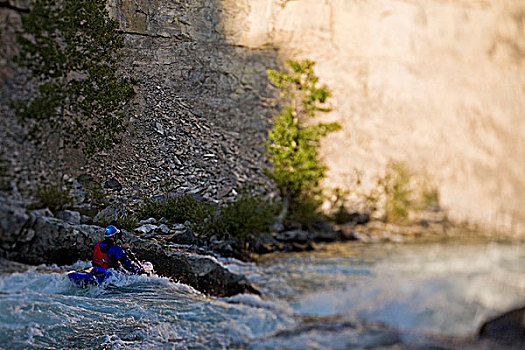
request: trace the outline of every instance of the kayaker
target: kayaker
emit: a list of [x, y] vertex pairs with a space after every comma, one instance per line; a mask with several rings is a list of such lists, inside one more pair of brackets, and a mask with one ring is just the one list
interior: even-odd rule
[[104, 240], [98, 242], [94, 249], [92, 263], [93, 267], [99, 267], [107, 269], [112, 268], [117, 269], [121, 266], [128, 271], [135, 274], [140, 274], [144, 273], [143, 269], [129, 259], [124, 249], [129, 249], [129, 245], [125, 244], [121, 245], [116, 244], [116, 240], [121, 238], [121, 231], [113, 225], [106, 226], [104, 237], [105, 236]]

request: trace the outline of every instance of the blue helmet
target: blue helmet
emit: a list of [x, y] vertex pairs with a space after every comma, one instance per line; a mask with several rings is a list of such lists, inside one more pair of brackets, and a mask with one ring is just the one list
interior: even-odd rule
[[110, 225], [106, 227], [105, 236], [106, 237], [111, 237], [115, 235], [116, 234], [120, 233], [120, 230], [115, 227], [116, 226]]

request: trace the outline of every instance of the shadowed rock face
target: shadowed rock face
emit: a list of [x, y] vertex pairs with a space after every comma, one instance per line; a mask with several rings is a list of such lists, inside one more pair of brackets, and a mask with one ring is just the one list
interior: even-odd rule
[[[39, 212], [27, 213], [24, 209], [12, 204], [0, 202], [0, 240], [3, 244], [0, 248], [0, 257], [32, 265], [45, 264], [52, 264], [63, 265], [70, 264], [78, 260], [91, 260], [94, 245], [103, 238], [103, 228], [91, 225], [75, 225], [66, 223], [53, 217], [43, 216]], [[253, 293], [258, 293], [244, 277], [232, 273], [222, 267], [213, 257], [166, 251], [158, 244], [154, 242], [140, 239], [126, 232], [123, 240], [129, 243], [138, 258], [152, 262], [158, 274], [189, 285], [204, 293], [216, 296], [229, 296], [244, 292]]]

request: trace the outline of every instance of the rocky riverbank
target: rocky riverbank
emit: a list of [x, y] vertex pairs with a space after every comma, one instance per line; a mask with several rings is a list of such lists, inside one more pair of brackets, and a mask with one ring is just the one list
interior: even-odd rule
[[[49, 210], [39, 210], [29, 211], [18, 203], [2, 199], [0, 203], [0, 256], [6, 259], [33, 265], [42, 264], [51, 264], [64, 265], [73, 263], [78, 260], [90, 260], [94, 245], [103, 238], [103, 228], [98, 226], [65, 221], [53, 216]], [[164, 247], [154, 241], [140, 238], [124, 230], [123, 241], [130, 244], [132, 250], [137, 254], [138, 258], [150, 261], [154, 264], [157, 273], [189, 285], [204, 293], [217, 296], [228, 296], [245, 292], [258, 293], [244, 277], [230, 272], [225, 268], [210, 254], [199, 254], [181, 251]], [[69, 218], [80, 217], [72, 214]]]

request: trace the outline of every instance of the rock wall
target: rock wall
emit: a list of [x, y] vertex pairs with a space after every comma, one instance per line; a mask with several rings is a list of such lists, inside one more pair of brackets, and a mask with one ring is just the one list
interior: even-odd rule
[[406, 161], [412, 169], [422, 172], [438, 185], [442, 203], [452, 219], [469, 221], [516, 235], [525, 233], [525, 2], [517, 0], [487, 1], [470, 0], [454, 1], [432, 0], [415, 1], [397, 0], [390, 1], [308, 0], [295, 1], [253, 0], [249, 1], [224, 1], [230, 8], [243, 8], [237, 15], [226, 18], [227, 40], [234, 45], [254, 48], [277, 47], [282, 57], [310, 58], [316, 61], [318, 74], [333, 91], [335, 112], [329, 117], [343, 124], [343, 131], [329, 136], [323, 146], [323, 153], [330, 169], [325, 186], [349, 188], [357, 173], [361, 173], [365, 184], [371, 185], [390, 159]]
[[[523, 114], [525, 103], [525, 2], [517, 0], [486, 1], [404, 0], [322, 0], [193, 0], [179, 1], [111, 0], [109, 9], [127, 35], [127, 49], [123, 70], [139, 79], [138, 96], [129, 110], [131, 130], [124, 144], [115, 151], [84, 165], [80, 171], [96, 174], [103, 182], [109, 176], [105, 170], [110, 165], [114, 175], [124, 186], [123, 193], [140, 194], [158, 191], [166, 178], [173, 179], [178, 189], [197, 192], [214, 199], [227, 198], [233, 194], [233, 188], [249, 181], [269, 186], [259, 169], [265, 164], [263, 146], [274, 96], [268, 86], [265, 69], [278, 67], [284, 58], [309, 58], [317, 61], [317, 71], [322, 81], [332, 87], [334, 110], [326, 119], [339, 121], [344, 129], [328, 137], [323, 144], [323, 154], [330, 169], [325, 186], [349, 188], [358, 173], [362, 174], [364, 186], [372, 186], [375, 177], [383, 172], [389, 160], [404, 160], [411, 168], [426, 174], [439, 188], [442, 203], [452, 219], [472, 222], [510, 234], [525, 235], [525, 121]], [[0, 124], [0, 135], [4, 140], [16, 138], [15, 128], [4, 119]], [[21, 174], [36, 170], [13, 159], [13, 166]], [[21, 154], [28, 154], [15, 142], [8, 145]], [[10, 22], [17, 24], [13, 9], [0, 9], [11, 13]], [[3, 91], [16, 87], [12, 79], [4, 85]]]

